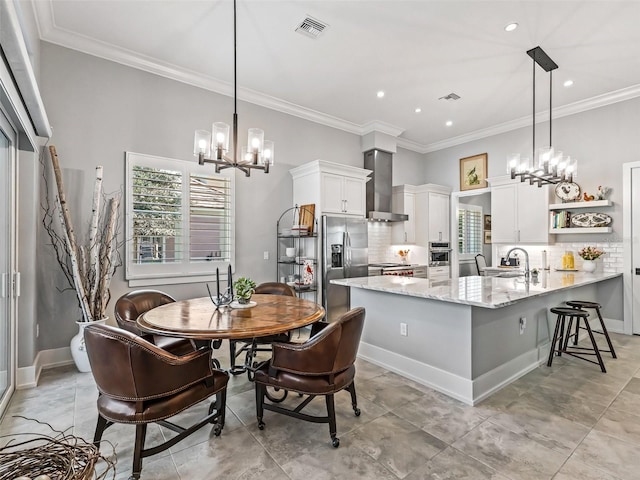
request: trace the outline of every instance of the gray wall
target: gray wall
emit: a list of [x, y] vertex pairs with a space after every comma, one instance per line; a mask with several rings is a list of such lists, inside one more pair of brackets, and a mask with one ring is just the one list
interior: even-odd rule
[[[640, 97], [626, 101], [553, 120], [553, 141], [555, 148], [578, 159], [579, 167], [576, 183], [589, 193], [594, 193], [599, 185], [613, 187], [609, 198], [615, 202], [615, 206], [605, 212], [613, 217], [613, 235], [562, 235], [562, 242], [601, 241], [619, 241], [622, 237], [622, 164], [626, 162], [637, 161], [640, 148]], [[488, 177], [507, 175], [506, 158], [509, 153], [518, 152], [527, 153], [531, 151], [532, 133], [528, 127], [426, 154], [427, 161], [425, 173], [427, 181], [451, 186], [454, 191], [459, 190], [459, 158], [488, 152]], [[538, 126], [537, 137], [539, 142], [548, 140], [548, 122]]]
[[425, 158], [423, 154], [400, 148], [393, 155], [393, 166], [392, 185], [420, 185], [428, 182], [425, 179]]
[[[78, 231], [88, 221], [95, 165], [104, 165], [104, 188], [106, 192], [119, 190], [124, 184], [124, 151], [132, 151], [195, 162], [192, 151], [194, 129], [209, 129], [213, 121], [232, 122], [233, 102], [230, 98], [47, 43], [42, 43], [40, 87], [54, 133], [51, 143], [56, 146], [64, 172], [66, 186]], [[237, 176], [236, 275], [249, 275], [258, 282], [274, 280], [276, 249], [275, 234], [276, 222], [281, 212], [292, 206], [292, 180], [288, 170], [317, 158], [362, 167], [361, 137], [244, 102], [238, 102], [240, 143], [244, 141], [247, 127], [256, 126], [265, 129], [265, 137], [276, 142], [276, 162], [270, 173], [254, 172], [251, 177]], [[39, 283], [38, 315], [41, 331], [38, 347], [44, 349], [64, 347], [78, 330], [74, 323], [80, 316], [74, 293], [57, 291], [65, 285], [45, 234], [41, 236], [38, 249]], [[394, 178], [413, 179], [418, 169], [422, 177], [421, 155], [401, 149], [394, 159]], [[203, 284], [157, 286], [179, 299], [207, 294]], [[107, 312], [112, 312], [114, 300], [129, 290], [121, 267], [112, 282], [112, 300]], [[263, 260], [263, 251], [270, 251], [270, 260]]]

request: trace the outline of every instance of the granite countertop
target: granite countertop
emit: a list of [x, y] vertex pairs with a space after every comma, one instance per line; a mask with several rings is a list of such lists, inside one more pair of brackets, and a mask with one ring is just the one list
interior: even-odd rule
[[556, 291], [573, 288], [619, 277], [621, 273], [560, 272], [540, 272], [537, 280], [526, 281], [523, 276], [509, 278], [490, 276], [471, 276], [454, 279], [435, 281], [413, 277], [377, 276], [331, 280], [331, 283], [351, 287], [443, 301], [487, 308], [500, 308], [526, 299]]

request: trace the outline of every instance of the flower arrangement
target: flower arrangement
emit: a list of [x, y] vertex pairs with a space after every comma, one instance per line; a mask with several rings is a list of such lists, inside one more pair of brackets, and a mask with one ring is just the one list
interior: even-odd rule
[[596, 260], [606, 252], [595, 247], [588, 246], [581, 249], [578, 254], [582, 259], [587, 260]]
[[402, 262], [406, 262], [410, 251], [409, 249], [401, 249], [397, 252], [400, 257], [402, 261]]

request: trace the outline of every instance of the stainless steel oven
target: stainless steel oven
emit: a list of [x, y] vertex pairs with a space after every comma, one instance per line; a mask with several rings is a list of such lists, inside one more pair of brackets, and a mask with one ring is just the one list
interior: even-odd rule
[[452, 250], [449, 242], [429, 242], [429, 266], [449, 266], [451, 258], [451, 252]]

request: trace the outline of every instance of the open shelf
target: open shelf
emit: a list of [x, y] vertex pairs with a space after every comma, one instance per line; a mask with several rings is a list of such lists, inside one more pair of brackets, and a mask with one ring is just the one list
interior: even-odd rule
[[569, 228], [556, 228], [550, 229], [549, 233], [554, 234], [579, 234], [602, 233], [612, 233], [612, 227], [571, 227]]
[[600, 200], [596, 201], [592, 201], [574, 202], [563, 203], [549, 204], [549, 210], [564, 210], [588, 208], [607, 207], [611, 207], [614, 203], [610, 200]]

